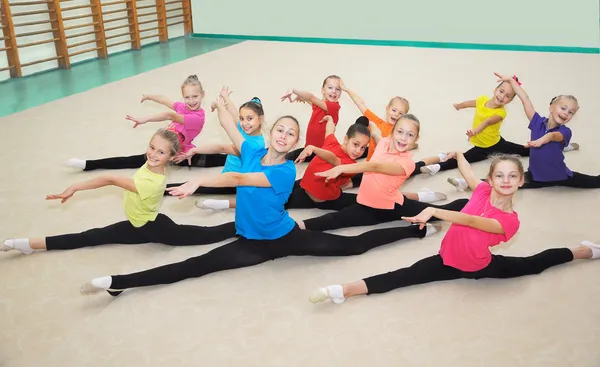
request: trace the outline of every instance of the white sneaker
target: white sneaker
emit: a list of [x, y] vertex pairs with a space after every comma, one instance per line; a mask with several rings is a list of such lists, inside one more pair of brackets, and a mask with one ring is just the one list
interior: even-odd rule
[[424, 188], [417, 193], [418, 195], [418, 201], [425, 203], [431, 203], [439, 201], [446, 200], [448, 196], [440, 192], [435, 192], [429, 189]]
[[465, 191], [469, 188], [468, 184], [465, 179], [461, 178], [448, 178], [447, 181], [454, 186], [457, 190], [458, 191]]
[[439, 164], [432, 164], [434, 165], [429, 165], [421, 167], [420, 170], [421, 173], [424, 173], [432, 175], [432, 176], [439, 172], [441, 167]]
[[344, 302], [346, 298], [331, 295], [328, 288], [333, 287], [339, 288], [341, 292], [341, 285], [334, 285], [336, 286], [322, 287], [317, 289], [313, 291], [308, 300], [313, 303], [317, 303], [322, 302], [329, 299], [336, 304], [340, 304]]
[[563, 147], [563, 152], [567, 152], [577, 150], [579, 150], [580, 146], [578, 143], [570, 143], [569, 145], [564, 148]]
[[581, 242], [581, 245], [590, 248], [592, 252], [592, 259], [600, 258], [600, 245], [593, 243], [590, 241], [589, 241], [586, 240]]

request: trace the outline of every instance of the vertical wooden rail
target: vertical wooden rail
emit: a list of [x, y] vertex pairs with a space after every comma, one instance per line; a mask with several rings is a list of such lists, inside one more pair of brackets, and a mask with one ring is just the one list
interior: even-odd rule
[[8, 0], [0, 0], [0, 11], [1, 23], [6, 51], [10, 70], [9, 71], [11, 78], [17, 78], [22, 76], [21, 67], [18, 52], [11, 12]]
[[141, 49], [140, 31], [139, 30], [138, 17], [137, 13], [136, 0], [129, 0], [128, 3], [127, 9], [129, 20], [129, 29], [131, 33], [132, 45], [132, 49], [139, 50]]
[[168, 33], [166, 17], [166, 9], [165, 0], [156, 0], [157, 17], [158, 21], [159, 33], [159, 41], [163, 43], [168, 41]]
[[97, 53], [98, 57], [104, 59], [108, 59], [108, 53], [105, 35], [101, 3], [100, 5], [100, 0], [90, 0], [92, 14], [94, 25], [95, 32], [96, 46], [98, 48]]
[[47, 3], [48, 10], [50, 11], [49, 15], [51, 22], [51, 26], [54, 39], [58, 39], [54, 43], [55, 45], [56, 55], [60, 57], [57, 60], [60, 68], [65, 69], [70, 69], [70, 59], [68, 54], [63, 21], [60, 7], [59, 0], [54, 0]]
[[192, 33], [193, 31], [192, 15], [191, 8], [190, 0], [182, 0], [183, 13], [184, 21], [184, 34], [187, 35]]

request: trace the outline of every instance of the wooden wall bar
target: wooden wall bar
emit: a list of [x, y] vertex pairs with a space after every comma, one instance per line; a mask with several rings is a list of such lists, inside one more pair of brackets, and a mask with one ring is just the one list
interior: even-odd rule
[[[160, 42], [168, 42], [168, 26], [183, 24], [185, 35], [192, 33], [191, 8], [190, 0], [112, 0], [108, 1], [96, 0], [86, 0], [90, 4], [70, 5], [71, 0], [38, 0], [34, 1], [0, 0], [0, 9], [2, 34], [0, 36], [0, 53], [5, 52], [9, 67], [0, 68], [0, 71], [9, 71], [11, 78], [22, 77], [22, 68], [46, 62], [56, 61], [60, 69], [69, 69], [71, 65], [71, 57], [91, 53], [100, 58], [108, 59], [110, 47], [129, 43], [134, 51], [142, 48], [141, 40], [157, 37]], [[19, 48], [40, 46], [48, 43], [53, 43], [57, 55], [25, 63], [20, 63]], [[41, 36], [46, 34], [52, 37], [35, 41], [24, 42], [22, 37]], [[22, 30], [21, 27], [34, 26], [48, 24], [47, 30]], [[49, 19], [44, 20], [26, 21], [27, 17], [41, 15]], [[94, 31], [70, 31], [75, 29], [93, 27]], [[156, 23], [154, 27], [140, 29], [140, 25]], [[118, 26], [114, 22], [127, 20], [127, 24]], [[77, 38], [94, 35], [93, 39]], [[19, 33], [15, 33], [15, 27], [20, 27]], [[45, 9], [40, 9], [39, 5], [45, 5]], [[117, 29], [121, 30], [113, 33], [106, 34]], [[89, 13], [85, 13], [86, 9], [90, 9]]]

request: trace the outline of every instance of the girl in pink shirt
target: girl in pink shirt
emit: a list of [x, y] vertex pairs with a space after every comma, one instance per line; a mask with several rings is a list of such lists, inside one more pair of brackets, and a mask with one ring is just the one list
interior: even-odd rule
[[[414, 216], [427, 207], [433, 205], [426, 203], [446, 199], [445, 195], [429, 191], [422, 191], [418, 193], [403, 193], [398, 190], [415, 169], [415, 164], [409, 149], [418, 141], [420, 126], [419, 120], [413, 114], [404, 114], [395, 123], [389, 136], [382, 138], [377, 126], [371, 122], [371, 129], [372, 135], [378, 143], [370, 161], [353, 164], [339, 165], [327, 171], [315, 174], [330, 180], [344, 174], [350, 174], [365, 173], [359, 188], [356, 204], [346, 207], [339, 211], [303, 221], [298, 221], [300, 228], [323, 231], [349, 227], [372, 225], [401, 219], [402, 216]], [[469, 200], [460, 199], [442, 206], [433, 206], [437, 208], [456, 211], [460, 211]]]
[[335, 303], [342, 303], [346, 298], [358, 295], [384, 293], [398, 288], [432, 282], [456, 279], [507, 278], [538, 274], [551, 267], [579, 259], [591, 259], [600, 258], [600, 245], [584, 240], [579, 247], [571, 249], [565, 248], [549, 249], [529, 257], [511, 257], [491, 254], [489, 248], [511, 239], [517, 233], [520, 223], [517, 213], [513, 209], [512, 197], [524, 183], [524, 169], [518, 157], [510, 155], [499, 155], [492, 159], [487, 181], [480, 181], [472, 171], [469, 164], [462, 153], [457, 153], [458, 169], [474, 192], [469, 202], [459, 213], [430, 207], [413, 217], [402, 217], [406, 221], [424, 226], [431, 218], [453, 222], [441, 243], [441, 248], [438, 254], [421, 260], [409, 267], [363, 279], [356, 282], [319, 288], [311, 295], [310, 300], [314, 303], [330, 299]]
[[[134, 123], [134, 128], [148, 122], [156, 122], [171, 121], [167, 129], [176, 133], [179, 137], [180, 147], [178, 154], [182, 154], [195, 147], [192, 142], [202, 130], [205, 122], [205, 112], [201, 107], [205, 92], [196, 75], [191, 75], [184, 82], [181, 87], [182, 96], [185, 102], [175, 102], [164, 96], [158, 95], [143, 95], [141, 102], [150, 100], [165, 106], [171, 110], [144, 117], [138, 118], [127, 115], [126, 119]], [[69, 159], [65, 165], [89, 171], [97, 169], [116, 169], [139, 168], [146, 162], [146, 154], [91, 160], [85, 160], [74, 158]], [[177, 165], [188, 165], [188, 161], [183, 161]], [[191, 161], [192, 165], [197, 162]]]

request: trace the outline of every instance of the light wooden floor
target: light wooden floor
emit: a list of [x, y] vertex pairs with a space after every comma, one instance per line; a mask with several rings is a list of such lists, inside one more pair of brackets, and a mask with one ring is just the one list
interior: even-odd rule
[[[0, 253], [0, 366], [432, 366], [579, 366], [599, 366], [600, 262], [579, 262], [555, 268], [540, 275], [510, 280], [457, 281], [413, 287], [377, 296], [352, 299], [342, 305], [308, 303], [307, 296], [315, 286], [354, 280], [402, 267], [437, 252], [443, 233], [420, 240], [408, 240], [382, 247], [361, 256], [346, 258], [288, 258], [250, 268], [220, 273], [171, 285], [130, 291], [115, 299], [105, 294], [89, 297], [79, 296], [79, 286], [92, 277], [139, 270], [201, 254], [221, 244], [183, 248], [152, 244], [135, 246], [115, 245], [25, 256]], [[338, 74], [380, 115], [390, 97], [401, 94], [411, 101], [411, 111], [422, 120], [420, 147], [415, 153], [415, 159], [444, 150], [469, 148], [464, 132], [471, 125], [472, 111], [455, 112], [452, 103], [491, 93], [496, 84], [494, 71], [518, 75], [539, 111], [546, 114], [549, 101], [556, 94], [575, 94], [582, 107], [572, 122], [573, 140], [581, 144], [582, 150], [566, 154], [571, 169], [600, 175], [599, 116], [600, 81], [598, 55], [474, 51], [255, 42], [245, 42], [1, 118], [0, 149], [3, 165], [0, 189], [0, 238], [38, 236], [75, 232], [123, 220], [122, 193], [116, 187], [80, 193], [65, 205], [43, 200], [46, 194], [60, 192], [72, 183], [99, 175], [101, 171], [86, 173], [60, 166], [69, 157], [90, 158], [141, 153], [158, 124], [132, 129], [124, 114], [140, 115], [160, 111], [161, 107], [138, 103], [142, 93], [162, 93], [178, 99], [180, 82], [189, 74], [197, 73], [208, 91], [205, 109], [223, 84], [230, 85], [237, 105], [257, 95], [264, 101], [267, 121], [272, 122], [282, 114], [294, 114], [306, 125], [311, 110], [306, 106], [279, 102], [279, 97], [291, 86], [318, 93], [324, 76]], [[520, 233], [496, 252], [516, 256], [533, 254], [549, 247], [574, 246], [584, 239], [598, 240], [599, 190], [554, 188], [518, 192], [516, 207], [522, 221]], [[213, 213], [195, 208], [192, 200], [165, 199], [162, 211], [181, 224], [215, 225], [233, 219], [233, 211]], [[501, 131], [508, 141], [527, 142], [527, 122], [518, 99], [513, 101]], [[420, 176], [406, 183], [407, 192], [424, 187], [448, 193], [449, 199], [467, 196], [445, 182], [458, 171], [449, 171], [432, 177]], [[227, 141], [214, 114], [208, 114], [206, 127], [196, 143]], [[359, 114], [348, 97], [343, 95], [338, 138]], [[192, 175], [218, 173], [219, 169], [173, 169], [169, 182], [183, 181]], [[292, 216], [299, 219], [323, 214], [317, 210], [293, 210]], [[473, 166], [483, 178], [488, 165], [484, 161]], [[361, 233], [365, 227], [337, 231], [347, 235]], [[133, 169], [119, 172], [129, 176]]]

